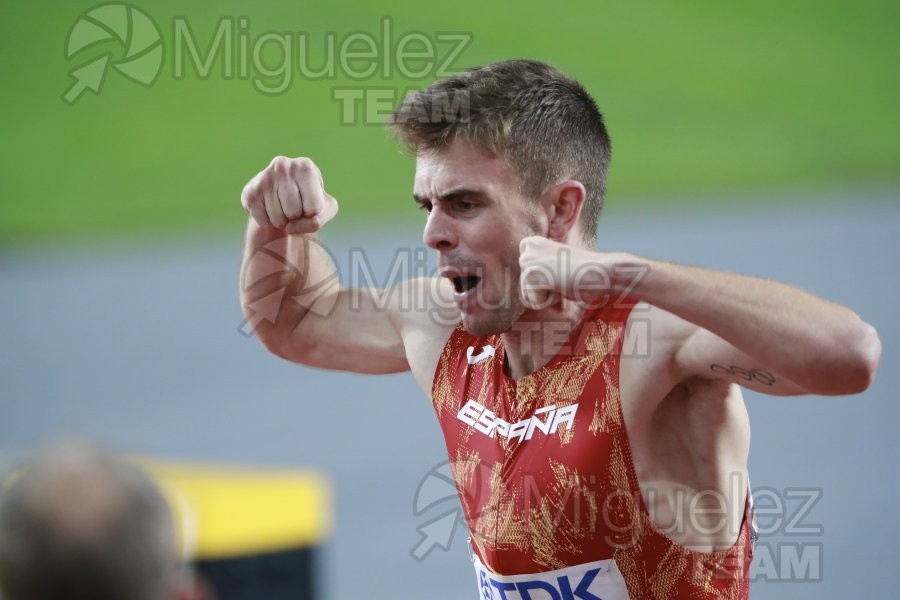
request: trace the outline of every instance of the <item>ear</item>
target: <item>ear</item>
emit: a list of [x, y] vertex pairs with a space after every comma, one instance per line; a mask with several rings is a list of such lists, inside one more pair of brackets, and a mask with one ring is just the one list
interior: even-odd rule
[[586, 191], [582, 183], [571, 179], [567, 179], [552, 186], [546, 190], [541, 200], [541, 204], [548, 219], [548, 226], [547, 237], [552, 240], [567, 243], [577, 243], [580, 239], [581, 234], [578, 228], [581, 213], [586, 196]]

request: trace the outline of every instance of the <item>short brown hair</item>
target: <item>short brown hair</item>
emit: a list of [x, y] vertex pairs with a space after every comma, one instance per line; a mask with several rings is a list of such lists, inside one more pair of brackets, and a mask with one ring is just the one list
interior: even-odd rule
[[530, 60], [508, 60], [470, 69], [458, 75], [438, 80], [426, 89], [409, 95], [395, 110], [387, 125], [413, 152], [439, 151], [459, 138], [493, 153], [502, 154], [522, 183], [522, 193], [535, 199], [549, 186], [565, 178], [578, 179], [586, 188], [586, 197], [581, 220], [582, 234], [586, 241], [594, 241], [606, 188], [606, 177], [611, 155], [611, 143], [601, 114], [594, 100], [578, 82], [548, 64]]

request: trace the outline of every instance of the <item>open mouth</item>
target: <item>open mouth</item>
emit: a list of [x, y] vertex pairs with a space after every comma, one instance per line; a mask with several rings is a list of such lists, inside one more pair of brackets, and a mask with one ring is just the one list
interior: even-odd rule
[[463, 276], [452, 277], [451, 281], [455, 291], [458, 294], [463, 294], [474, 288], [479, 282], [481, 278], [473, 275], [467, 275]]

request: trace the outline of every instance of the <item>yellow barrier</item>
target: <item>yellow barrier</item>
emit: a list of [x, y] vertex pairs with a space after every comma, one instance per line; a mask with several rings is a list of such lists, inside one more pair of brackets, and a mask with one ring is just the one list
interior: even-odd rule
[[194, 563], [197, 571], [215, 592], [216, 600], [257, 600], [261, 598], [282, 598], [294, 600], [315, 600], [318, 596], [317, 550], [326, 540], [332, 527], [331, 490], [323, 476], [315, 471], [188, 464], [136, 458], [135, 462], [148, 471], [158, 482], [173, 509], [182, 542], [182, 556]]
[[186, 556], [195, 560], [219, 559], [319, 545], [328, 537], [332, 526], [331, 497], [330, 487], [322, 475], [315, 471], [242, 467], [229, 467], [139, 459], [134, 461], [146, 469], [158, 482], [169, 500], [175, 514]]

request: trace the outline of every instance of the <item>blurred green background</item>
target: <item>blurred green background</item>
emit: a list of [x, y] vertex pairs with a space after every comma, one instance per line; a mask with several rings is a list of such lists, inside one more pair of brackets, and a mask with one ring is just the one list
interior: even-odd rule
[[[900, 5], [895, 0], [726, 3], [703, 0], [687, 3], [614, 1], [535, 3], [505, 1], [436, 3], [351, 1], [318, 3], [283, 0], [252, 3], [145, 0], [133, 4], [157, 23], [165, 50], [160, 77], [148, 88], [108, 70], [99, 96], [87, 91], [71, 106], [61, 99], [73, 83], [69, 72], [106, 52], [119, 61], [126, 50], [116, 41], [99, 43], [66, 59], [65, 46], [70, 30], [93, 2], [3, 1], [0, 42], [4, 59], [2, 172], [3, 209], [0, 213], [0, 237], [7, 243], [71, 243], [241, 228], [246, 219], [238, 200], [243, 184], [277, 154], [310, 156], [322, 167], [329, 191], [342, 202], [342, 222], [360, 225], [385, 224], [400, 218], [418, 218], [409, 199], [414, 164], [390, 139], [378, 120], [345, 114], [334, 90], [348, 88], [399, 100], [408, 88], [426, 86], [435, 76], [422, 61], [408, 63], [429, 72], [409, 79], [397, 75], [396, 41], [415, 31], [433, 41], [439, 63], [446, 59], [454, 44], [438, 41], [440, 32], [470, 33], [472, 40], [452, 65], [455, 70], [505, 58], [526, 57], [548, 61], [582, 81], [595, 96], [606, 117], [615, 147], [610, 183], [609, 202], [722, 201], [743, 194], [762, 199], [788, 192], [867, 183], [894, 186], [900, 179], [900, 140], [897, 109], [900, 104]], [[221, 46], [207, 78], [201, 78], [187, 55], [184, 78], [174, 79], [173, 18], [189, 23], [200, 50], [207, 53], [221, 19], [242, 17], [249, 56], [243, 55], [238, 39], [229, 53]], [[340, 63], [340, 43], [352, 32], [366, 33], [379, 43], [377, 63], [391, 62], [391, 77], [381, 78], [381, 70], [361, 81], [347, 77]], [[262, 76], [253, 55], [254, 42], [267, 32], [290, 32], [294, 42], [287, 75]], [[300, 72], [325, 66], [328, 35], [334, 36], [336, 77], [312, 79]], [[285, 60], [278, 42], [263, 44], [260, 59], [272, 68]], [[248, 65], [248, 77], [222, 77], [225, 61]], [[256, 87], [280, 84], [287, 88], [279, 95], [261, 94]], [[390, 19], [392, 49], [384, 51], [384, 18]], [[309, 54], [298, 55], [297, 40], [308, 43]]]

